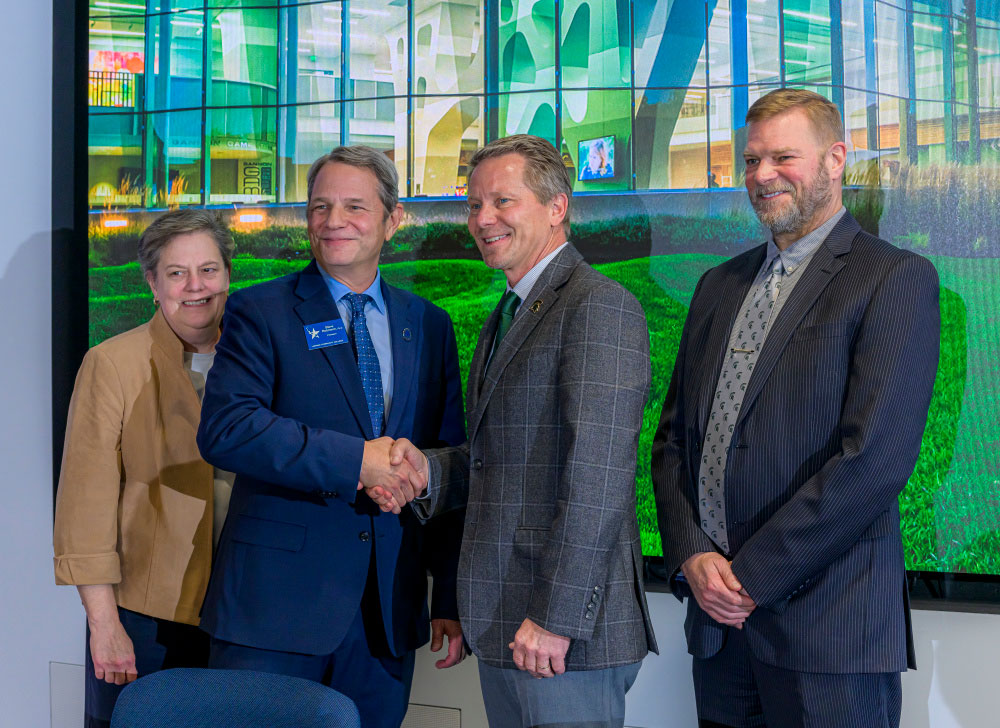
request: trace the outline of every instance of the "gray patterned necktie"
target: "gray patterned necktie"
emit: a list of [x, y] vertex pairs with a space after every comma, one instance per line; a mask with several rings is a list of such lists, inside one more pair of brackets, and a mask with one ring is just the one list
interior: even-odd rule
[[773, 309], [779, 295], [784, 264], [779, 256], [775, 260], [770, 273], [754, 290], [752, 298], [744, 306], [735, 325], [736, 331], [730, 336], [729, 349], [724, 359], [707, 426], [699, 472], [698, 491], [701, 528], [725, 553], [729, 554], [729, 546], [725, 511], [724, 476], [732, 433], [742, 404], [746, 388], [764, 340]]

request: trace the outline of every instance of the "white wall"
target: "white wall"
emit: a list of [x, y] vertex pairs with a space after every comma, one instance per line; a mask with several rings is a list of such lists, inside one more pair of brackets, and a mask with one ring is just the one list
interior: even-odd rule
[[1000, 692], [997, 688], [997, 679], [1000, 674], [1000, 615], [948, 612], [914, 611], [913, 617], [918, 669], [903, 675], [904, 704], [902, 722], [903, 728], [983, 728], [1000, 725]]
[[51, 523], [52, 509], [50, 355], [50, 299], [52, 7], [44, 1], [8, 4], [0, 29], [0, 53], [5, 61], [5, 104], [0, 116], [0, 144], [3, 150], [0, 171], [0, 329], [3, 345], [0, 368], [3, 395], [0, 399], [0, 555], [0, 723], [11, 728], [48, 726], [49, 722], [49, 661], [82, 661], [84, 620], [74, 590], [53, 586]]

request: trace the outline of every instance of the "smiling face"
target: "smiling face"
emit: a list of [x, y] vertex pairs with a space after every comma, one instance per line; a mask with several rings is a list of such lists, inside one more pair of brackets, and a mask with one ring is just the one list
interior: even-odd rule
[[519, 154], [506, 154], [502, 156], [486, 158], [475, 167], [469, 180], [468, 195], [469, 212], [468, 227], [487, 265], [492, 268], [503, 270], [511, 286], [515, 285], [532, 267], [567, 239], [562, 224], [567, 211], [568, 199], [562, 192], [548, 202], [541, 202], [525, 182], [525, 159]]
[[840, 209], [842, 202], [840, 182], [844, 167], [846, 148], [843, 142], [828, 143], [818, 138], [807, 115], [798, 108], [770, 118], [753, 122], [748, 126], [748, 136], [744, 156], [746, 167], [746, 185], [752, 206], [761, 222], [771, 230], [779, 247], [783, 248], [817, 228]]
[[168, 324], [188, 351], [211, 352], [217, 338], [229, 286], [230, 277], [215, 241], [208, 232], [198, 231], [175, 236], [161, 251], [155, 271], [147, 272], [146, 279]]
[[371, 170], [338, 162], [330, 162], [321, 168], [316, 177], [307, 211], [307, 230], [313, 254], [318, 264], [331, 276], [356, 292], [363, 292], [375, 278], [382, 245], [394, 234], [402, 218], [402, 206], [398, 204], [388, 217], [379, 196], [377, 178]]

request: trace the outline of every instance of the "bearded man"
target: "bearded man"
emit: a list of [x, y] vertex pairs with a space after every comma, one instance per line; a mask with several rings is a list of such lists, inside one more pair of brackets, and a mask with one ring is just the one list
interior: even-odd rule
[[908, 480], [918, 456], [938, 360], [939, 318], [937, 273], [928, 261], [866, 233], [842, 205], [842, 185], [846, 154], [840, 110], [817, 93], [782, 88], [760, 98], [747, 112], [746, 185], [753, 208], [769, 233], [767, 242], [705, 273], [695, 289], [653, 449], [652, 471], [666, 564], [676, 594], [689, 597], [686, 632], [701, 726], [792, 728], [805, 726], [898, 727], [901, 704], [900, 671], [915, 667], [897, 497]]

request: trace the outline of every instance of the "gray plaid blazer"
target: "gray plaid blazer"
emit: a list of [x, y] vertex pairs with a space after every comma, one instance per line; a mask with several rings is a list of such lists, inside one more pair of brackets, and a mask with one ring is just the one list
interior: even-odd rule
[[464, 446], [427, 452], [431, 470], [431, 491], [417, 511], [425, 516], [468, 502], [458, 574], [459, 610], [465, 638], [478, 658], [495, 667], [515, 668], [508, 645], [526, 617], [553, 633], [572, 638], [565, 665], [572, 670], [599, 669], [635, 663], [657, 649], [644, 593], [635, 493], [635, 472], [639, 434], [650, 383], [649, 341], [644, 312], [636, 299], [620, 285], [593, 270], [569, 244], [549, 264], [517, 312], [512, 325], [483, 374], [499, 319], [499, 306], [484, 324], [470, 368], [467, 403], [470, 439]]

